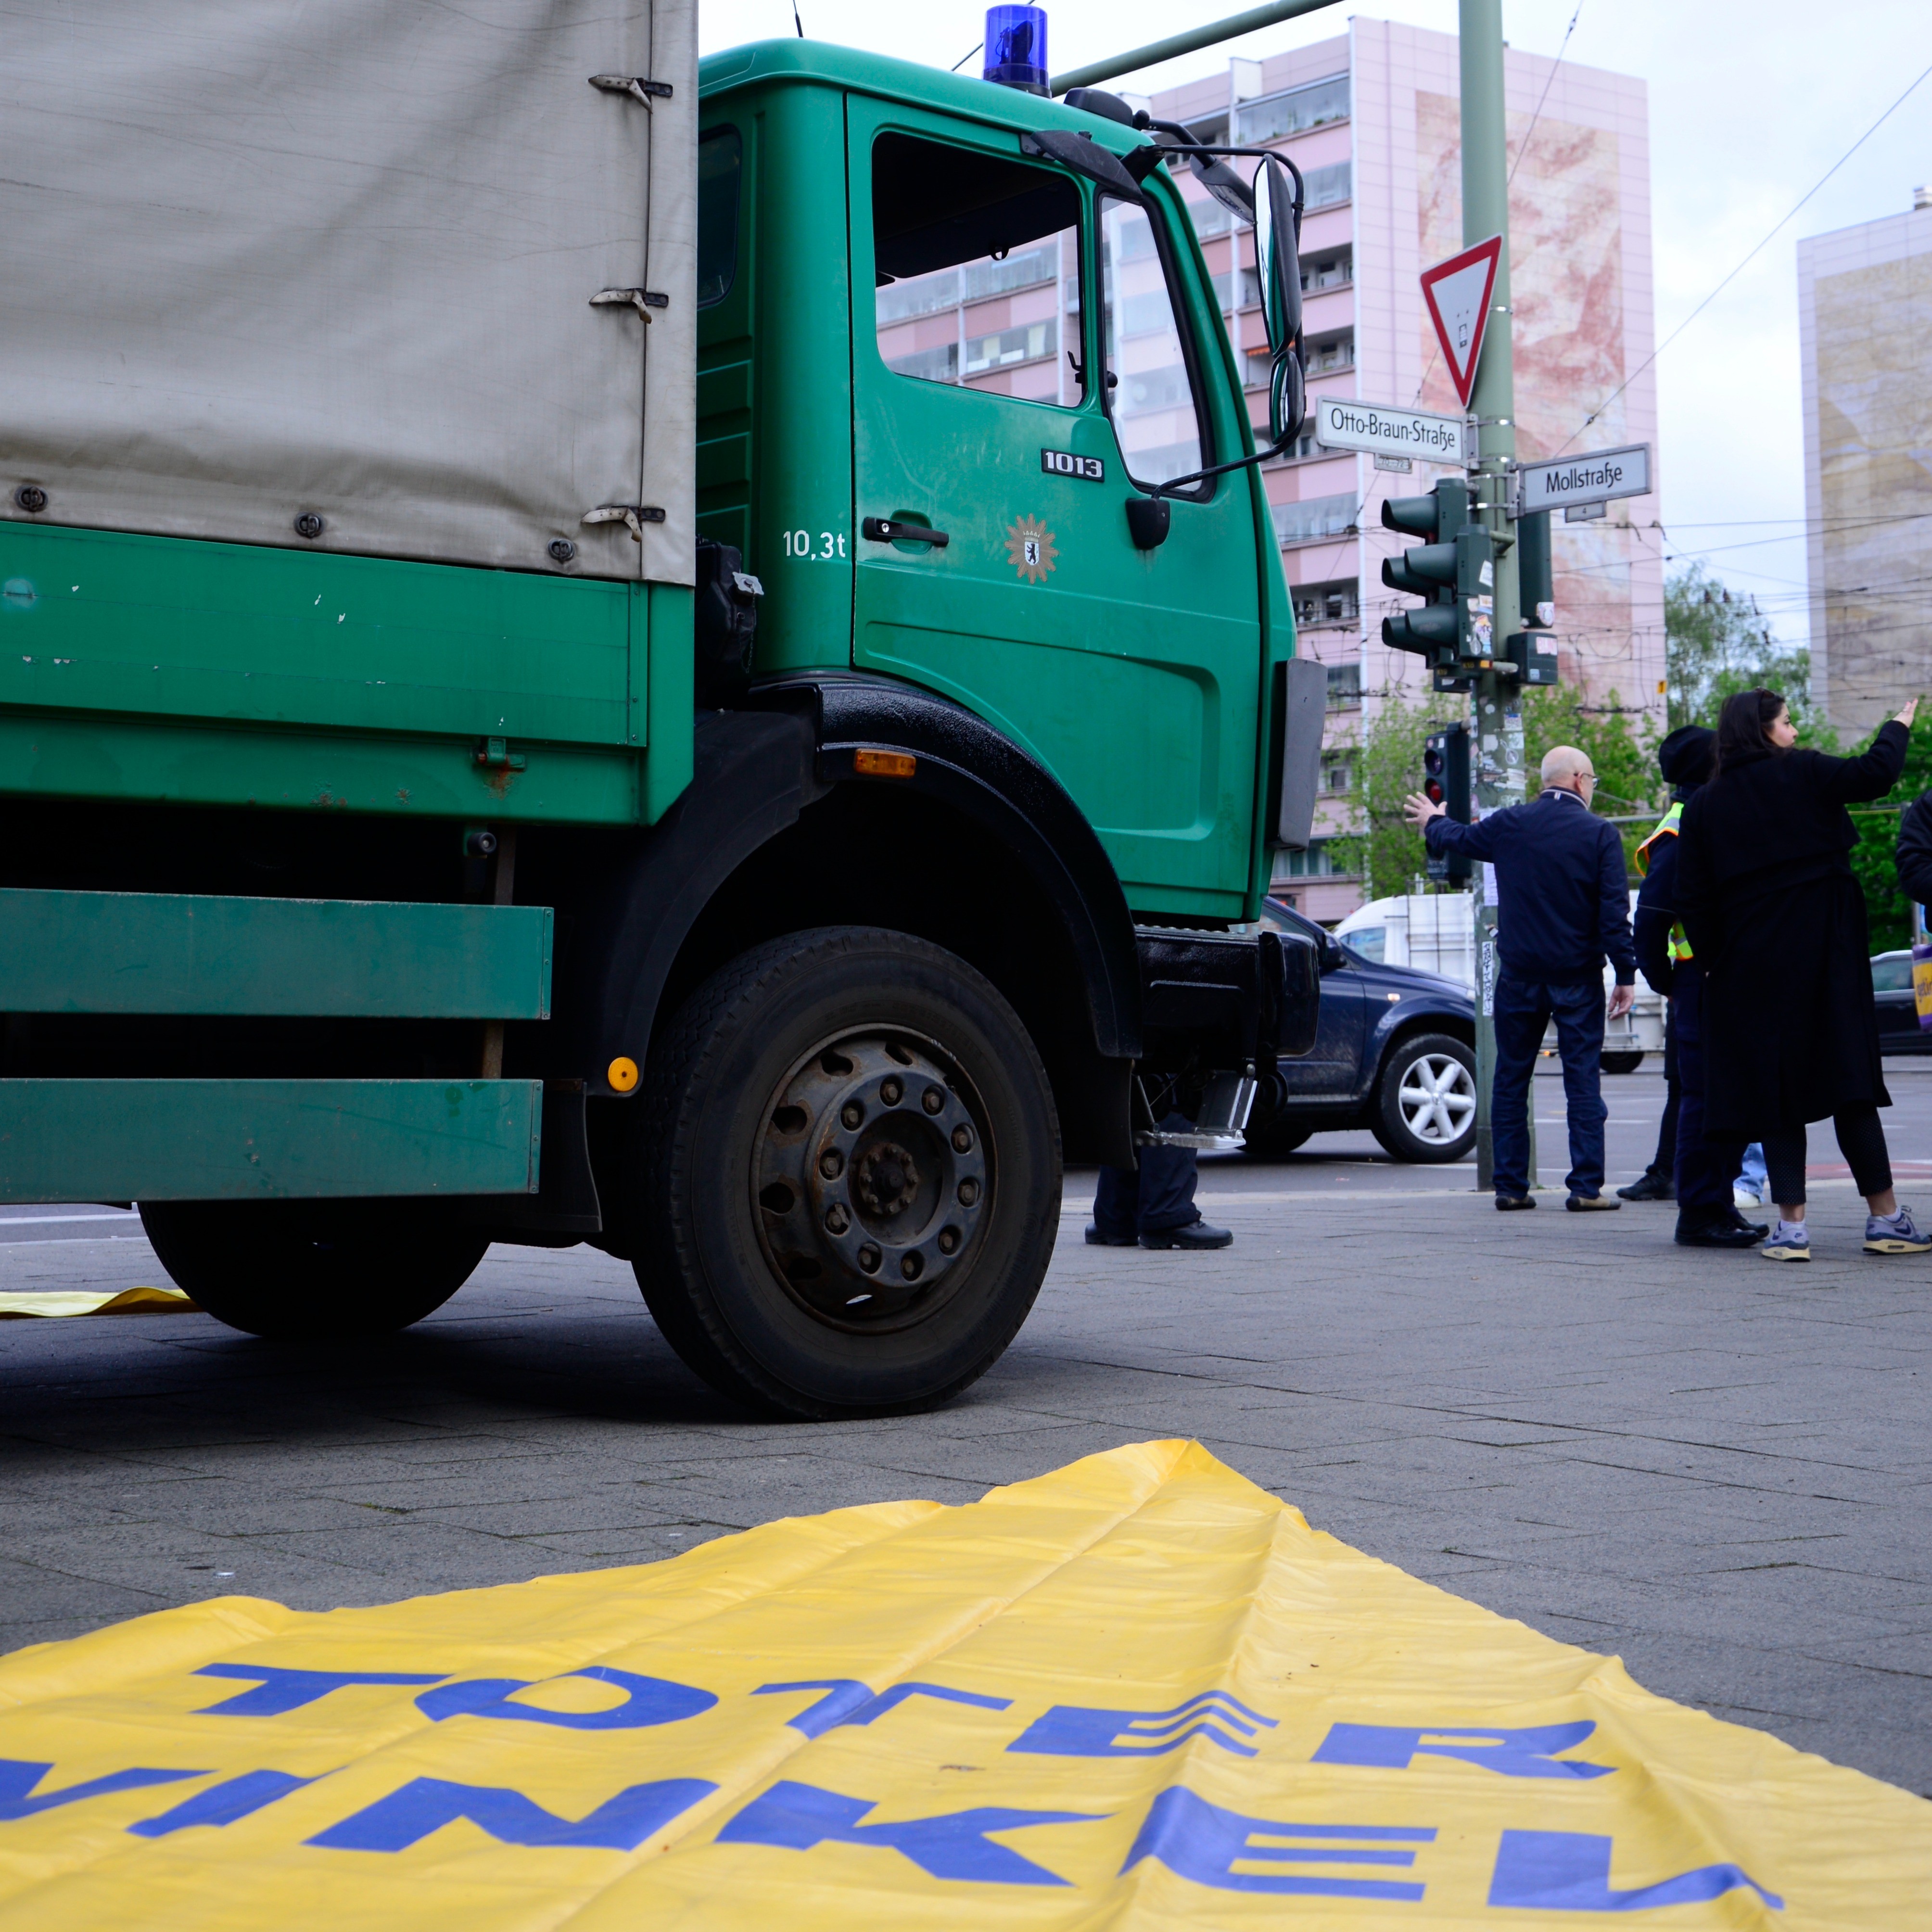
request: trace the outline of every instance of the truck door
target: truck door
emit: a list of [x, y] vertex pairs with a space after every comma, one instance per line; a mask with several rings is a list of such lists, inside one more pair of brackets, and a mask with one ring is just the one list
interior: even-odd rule
[[1214, 460], [1202, 371], [1161, 212], [1105, 197], [1064, 170], [1021, 158], [1017, 139], [854, 96], [849, 104], [855, 447], [855, 665], [904, 677], [968, 705], [1031, 752], [1063, 782], [1099, 832], [1136, 908], [1235, 915], [1250, 868], [1260, 647], [1257, 554], [1246, 478], [1221, 478], [1174, 500], [1170, 536], [1158, 550], [1136, 550], [1124, 512], [1133, 482], [1166, 481]]

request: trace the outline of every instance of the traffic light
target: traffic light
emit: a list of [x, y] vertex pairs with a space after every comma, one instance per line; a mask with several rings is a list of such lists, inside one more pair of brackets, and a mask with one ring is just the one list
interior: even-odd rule
[[1492, 532], [1471, 518], [1469, 487], [1462, 482], [1444, 480], [1430, 496], [1385, 500], [1381, 519], [1386, 527], [1433, 540], [1382, 562], [1382, 582], [1390, 589], [1426, 599], [1423, 608], [1384, 619], [1382, 638], [1387, 646], [1420, 655], [1436, 670], [1438, 689], [1468, 671], [1491, 668], [1495, 656], [1493, 635], [1495, 551]]
[[[1468, 727], [1457, 722], [1440, 728], [1425, 740], [1424, 792], [1431, 802], [1444, 806], [1449, 818], [1460, 824], [1471, 822], [1471, 773]], [[1430, 856], [1426, 872], [1432, 880], [1454, 884], [1466, 883], [1471, 874], [1470, 861], [1460, 854]]]
[[1553, 651], [1545, 651], [1536, 632], [1552, 628], [1556, 619], [1550, 513], [1544, 511], [1517, 520], [1515, 526], [1521, 602], [1525, 629], [1506, 640], [1505, 656], [1516, 667], [1520, 687], [1553, 685], [1557, 682], [1556, 658]]

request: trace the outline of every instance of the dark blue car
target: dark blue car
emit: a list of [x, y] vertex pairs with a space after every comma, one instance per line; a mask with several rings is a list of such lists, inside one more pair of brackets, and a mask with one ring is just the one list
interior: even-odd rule
[[1278, 931], [1310, 937], [1320, 948], [1323, 972], [1318, 1036], [1313, 1051], [1300, 1058], [1280, 1060], [1274, 1080], [1262, 1084], [1246, 1134], [1249, 1152], [1265, 1157], [1285, 1156], [1318, 1131], [1367, 1129], [1394, 1159], [1434, 1163], [1459, 1160], [1473, 1150], [1477, 1135], [1474, 1002], [1469, 991], [1455, 981], [1420, 970], [1372, 962], [1285, 904], [1264, 901], [1262, 920]]

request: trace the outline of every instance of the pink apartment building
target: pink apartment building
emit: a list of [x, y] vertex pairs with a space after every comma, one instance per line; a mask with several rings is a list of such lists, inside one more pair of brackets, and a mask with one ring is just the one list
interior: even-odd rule
[[[1221, 74], [1153, 97], [1155, 116], [1189, 124], [1201, 139], [1280, 146], [1294, 159], [1308, 185], [1302, 247], [1311, 392], [1454, 414], [1458, 410], [1420, 296], [1419, 272], [1461, 246], [1457, 43], [1454, 37], [1386, 22], [1354, 19], [1346, 34], [1270, 59], [1235, 61]], [[1647, 361], [1654, 345], [1646, 93], [1641, 80], [1511, 51], [1507, 53], [1518, 456], [1522, 460], [1656, 439], [1656, 394]], [[1304, 644], [1329, 668], [1330, 712], [1323, 830], [1346, 830], [1352, 754], [1364, 716], [1394, 697], [1454, 717], [1457, 700], [1429, 698], [1418, 658], [1382, 647], [1381, 617], [1410, 603], [1382, 586], [1380, 563], [1410, 541], [1382, 528], [1378, 507], [1385, 495], [1424, 494], [1444, 471], [1420, 460], [1405, 474], [1365, 456], [1323, 452], [1306, 435], [1292, 457], [1268, 466], [1267, 484]], [[1654, 496], [1614, 503], [1601, 520], [1557, 524], [1554, 536], [1560, 675], [1595, 704], [1638, 706], [1661, 719], [1664, 651], [1661, 554]], [[1252, 240], [1182, 174], [1238, 346], [1250, 356], [1253, 414], [1264, 419], [1266, 358], [1252, 272]], [[1276, 890], [1318, 920], [1339, 918], [1360, 901], [1359, 882], [1338, 868], [1326, 838], [1306, 854], [1281, 855]]]

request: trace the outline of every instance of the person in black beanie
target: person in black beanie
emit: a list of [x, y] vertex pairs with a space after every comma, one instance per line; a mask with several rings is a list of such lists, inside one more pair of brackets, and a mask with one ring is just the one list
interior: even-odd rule
[[1674, 1239], [1680, 1245], [1736, 1249], [1751, 1248], [1769, 1232], [1768, 1226], [1744, 1222], [1734, 1205], [1730, 1179], [1736, 1162], [1705, 1142], [1704, 974], [1682, 923], [1678, 901], [1678, 829], [1685, 806], [1710, 777], [1717, 734], [1706, 727], [1684, 726], [1668, 735], [1659, 749], [1660, 770], [1673, 790], [1670, 809], [1638, 852], [1638, 865], [1645, 874], [1633, 925], [1638, 966], [1654, 989], [1667, 999], [1673, 1072], [1658, 1161], [1670, 1190], [1618, 1190], [1628, 1199], [1676, 1198], [1679, 1210]]

